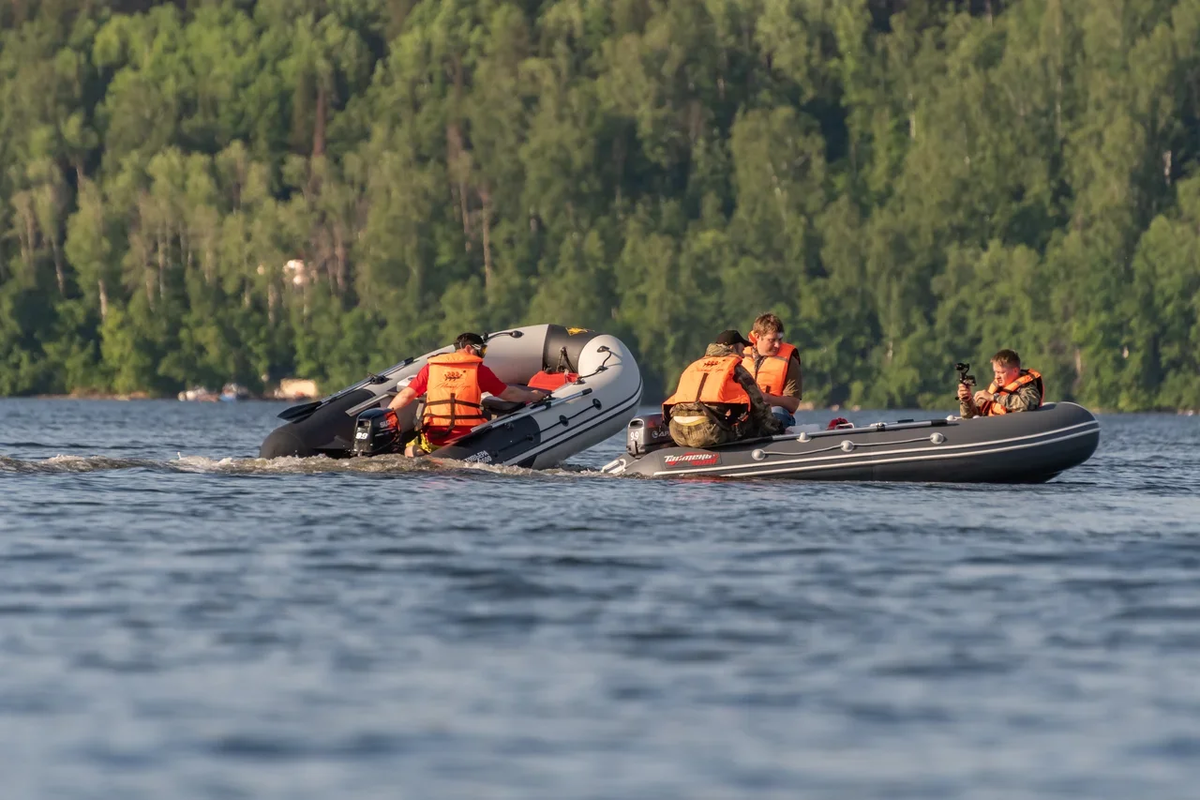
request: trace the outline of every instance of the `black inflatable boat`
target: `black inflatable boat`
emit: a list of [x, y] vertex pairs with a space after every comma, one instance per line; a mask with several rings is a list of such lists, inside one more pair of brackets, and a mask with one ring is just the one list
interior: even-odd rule
[[815, 480], [1034, 483], [1044, 482], [1090, 458], [1099, 443], [1099, 423], [1087, 409], [1073, 403], [1047, 404], [1037, 411], [991, 417], [908, 420], [858, 427], [840, 426], [831, 430], [794, 430], [775, 437], [744, 441], [710, 449], [681, 448], [674, 445], [660, 414], [632, 419], [627, 428], [627, 453], [603, 467], [605, 473], [654, 477], [694, 477], [785, 478]]

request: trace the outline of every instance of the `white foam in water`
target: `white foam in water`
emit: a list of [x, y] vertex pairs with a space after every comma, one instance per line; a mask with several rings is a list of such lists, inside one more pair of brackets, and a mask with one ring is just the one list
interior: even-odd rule
[[[392, 473], [396, 474], [442, 472], [478, 472], [510, 476], [535, 476], [548, 474], [546, 470], [538, 471], [520, 467], [432, 458], [412, 459], [399, 454], [376, 456], [369, 458], [335, 459], [322, 456], [302, 458], [298, 457], [281, 457], [272, 459], [227, 457], [218, 459], [177, 453], [177, 458], [162, 464], [166, 468], [174, 471], [204, 474], [282, 474], [361, 473]], [[559, 475], [579, 474], [568, 469], [552, 471]]]

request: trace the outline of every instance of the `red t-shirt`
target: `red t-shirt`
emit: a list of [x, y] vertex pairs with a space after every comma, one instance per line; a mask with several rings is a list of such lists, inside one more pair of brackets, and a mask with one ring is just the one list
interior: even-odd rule
[[[507, 386], [487, 367], [481, 364], [478, 369], [478, 381], [481, 392], [485, 392], [497, 396], [506, 390]], [[426, 429], [426, 435], [430, 442], [436, 445], [465, 434], [471, 430], [472, 426], [457, 426], [450, 429], [431, 427]], [[427, 392], [429, 372], [429, 367], [427, 363], [417, 374], [408, 386], [419, 397]]]

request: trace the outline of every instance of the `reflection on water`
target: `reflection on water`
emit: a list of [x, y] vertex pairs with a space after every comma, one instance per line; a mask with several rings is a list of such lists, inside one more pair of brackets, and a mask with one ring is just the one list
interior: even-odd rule
[[[1048, 484], [1027, 487], [640, 480], [602, 476], [596, 471], [624, 446], [618, 437], [552, 471], [383, 458], [352, 461], [253, 458], [281, 405], [0, 401], [0, 769], [11, 797], [572, 797], [1189, 797], [1200, 774], [1200, 582], [1199, 419], [1161, 416], [1102, 417], [1101, 447], [1092, 461]], [[917, 414], [865, 412], [850, 417], [858, 424]]]

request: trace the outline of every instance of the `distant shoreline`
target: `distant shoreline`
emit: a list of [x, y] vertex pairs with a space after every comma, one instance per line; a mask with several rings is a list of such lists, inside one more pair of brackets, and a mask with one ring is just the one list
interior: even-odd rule
[[[179, 400], [175, 397], [168, 395], [154, 395], [146, 393], [116, 394], [92, 394], [62, 394], [16, 395], [0, 396], [0, 399], [70, 400], [82, 400], [93, 401], [108, 400], [126, 402], [167, 400], [183, 403], [213, 403], [222, 402], [217, 398], [210, 400]], [[315, 398], [305, 398], [287, 399], [263, 397], [243, 397], [233, 401], [224, 402], [246, 402], [255, 401], [292, 403], [305, 402]]]
[[[178, 400], [168, 395], [154, 395], [139, 392], [128, 394], [53, 394], [31, 395], [0, 395], [0, 399], [67, 400], [106, 400], [126, 402], [154, 400], [173, 400], [180, 403], [201, 404], [228, 402], [238, 403], [246, 402], [302, 403], [321, 398], [301, 397], [297, 398], [243, 397], [235, 401], [205, 400]], [[1139, 414], [1160, 414], [1180, 416], [1200, 416], [1200, 409], [1154, 410], [1123, 412], [1087, 407], [1094, 414], [1112, 415]], [[920, 410], [935, 413], [946, 409], [884, 409], [831, 407], [801, 408], [800, 412], [811, 411], [827, 411], [831, 413], [856, 413], [864, 411], [875, 411], [879, 412]]]

